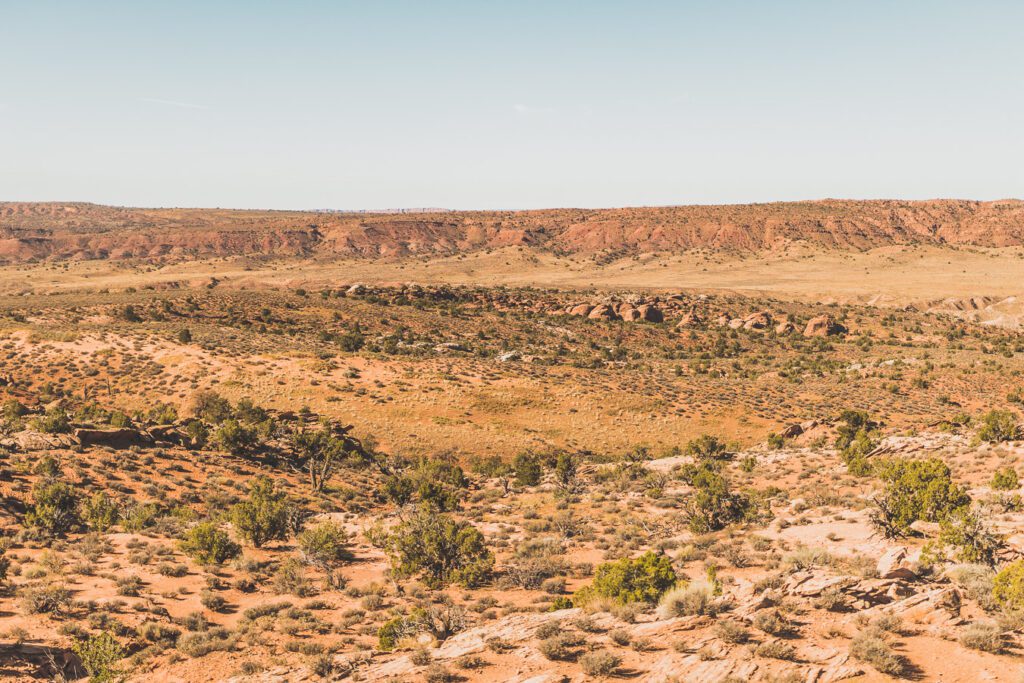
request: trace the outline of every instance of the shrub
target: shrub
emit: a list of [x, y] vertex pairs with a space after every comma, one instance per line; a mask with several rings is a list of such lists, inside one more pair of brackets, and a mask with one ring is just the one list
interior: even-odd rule
[[1014, 610], [1024, 609], [1024, 560], [1017, 560], [1010, 563], [998, 572], [993, 580], [992, 595], [996, 602], [1007, 609]]
[[888, 538], [905, 535], [912, 523], [918, 520], [941, 522], [957, 511], [969, 505], [970, 499], [963, 488], [953, 482], [947, 464], [936, 458], [920, 459], [894, 458], [876, 467], [876, 472], [885, 485], [883, 493], [874, 499], [875, 507], [871, 517], [872, 521]]
[[1006, 639], [1003, 630], [995, 623], [974, 622], [966, 627], [960, 635], [959, 640], [962, 645], [968, 648], [997, 654], [1003, 651], [1006, 645]]
[[907, 662], [901, 655], [897, 654], [885, 640], [875, 633], [868, 631], [857, 635], [851, 642], [850, 653], [853, 657], [870, 665], [880, 672], [896, 677], [902, 676], [907, 667]]
[[1018, 489], [1020, 487], [1018, 476], [1014, 468], [1010, 466], [1006, 466], [995, 471], [991, 481], [991, 486], [994, 490], [1005, 491]]
[[539, 458], [535, 455], [531, 453], [520, 453], [515, 458], [513, 462], [513, 467], [515, 484], [520, 487], [535, 486], [539, 484], [541, 480], [543, 472], [542, 466]]
[[841, 423], [837, 428], [836, 446], [849, 472], [856, 476], [865, 476], [871, 473], [871, 466], [866, 456], [877, 446], [877, 425], [871, 421], [867, 413], [862, 411], [846, 410], [839, 417]]
[[342, 526], [336, 523], [327, 521], [305, 530], [298, 536], [298, 546], [303, 559], [306, 563], [316, 567], [326, 572], [333, 582], [332, 572], [337, 565], [350, 561], [353, 557], [347, 546], [347, 534]]
[[922, 562], [933, 562], [943, 558], [948, 549], [952, 549], [955, 559], [961, 562], [975, 564], [982, 563], [994, 568], [998, 553], [1006, 546], [1003, 537], [990, 530], [976, 513], [967, 508], [962, 508], [941, 521], [939, 534], [935, 541], [927, 544], [922, 553]]
[[719, 438], [714, 436], [705, 434], [693, 440], [689, 441], [685, 449], [685, 454], [692, 457], [698, 461], [716, 460], [724, 458], [727, 452], [727, 447]]
[[714, 615], [717, 610], [714, 600], [714, 589], [707, 583], [702, 581], [692, 583], [683, 587], [677, 587], [670, 590], [662, 596], [659, 605], [659, 611], [662, 618], [668, 618], [697, 615]]
[[561, 633], [544, 639], [538, 644], [538, 649], [545, 658], [554, 661], [574, 661], [579, 655], [578, 649], [583, 643], [583, 638], [577, 634], [565, 633]]
[[43, 415], [38, 417], [33, 420], [33, 427], [40, 432], [52, 434], [63, 433], [67, 433], [71, 431], [71, 425], [67, 414], [65, 410], [58, 406], [50, 406]]
[[220, 448], [234, 455], [243, 455], [254, 450], [259, 442], [259, 436], [257, 430], [232, 418], [223, 421], [217, 428], [213, 436], [214, 443]]
[[221, 627], [214, 627], [207, 630], [199, 632], [186, 633], [179, 638], [177, 644], [177, 649], [188, 656], [195, 658], [201, 657], [215, 651], [230, 651], [235, 646], [235, 639], [230, 632]]
[[755, 650], [756, 655], [762, 657], [790, 661], [796, 659], [796, 651], [794, 647], [782, 641], [776, 640], [769, 640], [758, 645]]
[[471, 523], [454, 520], [444, 514], [437, 514], [425, 507], [394, 529], [387, 537], [386, 546], [391, 559], [392, 571], [397, 578], [405, 578], [417, 575], [431, 588], [439, 588], [452, 583], [458, 583], [468, 587], [478, 586], [489, 577], [494, 565], [494, 556], [487, 548], [482, 534]]
[[116, 504], [105, 491], [98, 491], [84, 502], [84, 516], [89, 527], [98, 532], [105, 532], [118, 522], [118, 510]]
[[605, 677], [614, 674], [621, 664], [621, 658], [605, 650], [601, 650], [585, 654], [580, 660], [580, 664], [583, 671], [586, 675], [596, 677]]
[[273, 589], [279, 593], [289, 593], [301, 597], [307, 597], [315, 593], [312, 587], [304, 574], [302, 565], [298, 560], [291, 558], [281, 563], [273, 577]]
[[257, 548], [272, 540], [285, 540], [288, 535], [288, 517], [289, 505], [284, 491], [277, 488], [272, 480], [264, 476], [260, 476], [251, 481], [249, 499], [234, 505], [231, 512], [232, 521], [239, 534]]
[[[602, 564], [597, 567], [594, 580], [588, 591], [595, 596], [609, 598], [621, 604], [636, 602], [645, 602], [654, 603], [667, 591], [675, 585], [677, 578], [669, 558], [649, 551], [637, 558], [627, 558]], [[583, 602], [589, 596], [583, 595]]]
[[992, 410], [982, 416], [980, 425], [977, 435], [977, 439], [990, 443], [996, 443], [1015, 440], [1018, 433], [1018, 426], [1014, 414], [1008, 411]]
[[72, 649], [82, 663], [83, 667], [90, 676], [90, 680], [97, 683], [115, 680], [120, 676], [116, 664], [124, 655], [124, 650], [120, 643], [109, 633], [103, 632], [74, 643]]
[[19, 594], [22, 607], [27, 614], [62, 614], [70, 607], [72, 594], [70, 590], [58, 585], [48, 585], [44, 586], [28, 586], [20, 589]]
[[211, 391], [203, 391], [196, 394], [193, 399], [195, 415], [201, 419], [212, 424], [218, 424], [228, 419], [232, 416], [232, 410], [230, 402], [216, 393]]
[[691, 531], [698, 534], [705, 533], [721, 529], [728, 525], [742, 520], [751, 512], [752, 506], [750, 501], [746, 496], [732, 492], [726, 479], [712, 468], [701, 468], [692, 475], [691, 482], [696, 490], [685, 505]]
[[213, 522], [205, 522], [195, 526], [187, 532], [185, 538], [179, 543], [182, 550], [200, 564], [205, 565], [218, 565], [239, 555], [240, 549], [238, 545], [232, 541], [227, 533], [220, 529]]
[[80, 524], [79, 499], [76, 490], [67, 483], [50, 479], [37, 482], [33, 488], [33, 504], [26, 514], [25, 521], [27, 526], [39, 529], [50, 535], [61, 535], [70, 531]]

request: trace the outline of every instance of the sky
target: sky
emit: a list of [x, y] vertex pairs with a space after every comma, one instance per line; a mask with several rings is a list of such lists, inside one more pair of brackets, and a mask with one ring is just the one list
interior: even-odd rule
[[154, 1], [0, 0], [0, 201], [79, 201], [138, 206], [372, 209], [414, 207], [505, 209], [758, 202], [823, 198], [1003, 198], [1024, 196], [1024, 3], [1014, 0], [829, 0], [585, 1], [199, 0]]

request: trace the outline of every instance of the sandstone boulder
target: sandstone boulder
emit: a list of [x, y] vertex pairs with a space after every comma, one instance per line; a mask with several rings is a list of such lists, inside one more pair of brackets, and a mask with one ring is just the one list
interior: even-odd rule
[[825, 314], [826, 315], [817, 316], [809, 320], [803, 331], [803, 335], [809, 337], [823, 337], [844, 334], [848, 331], [846, 327], [836, 321], [831, 315]]
[[742, 319], [742, 325], [744, 329], [751, 330], [761, 330], [769, 328], [773, 321], [771, 314], [766, 311], [760, 311], [751, 314]]
[[587, 317], [594, 320], [616, 320], [618, 317], [611, 305], [605, 304], [599, 304], [591, 310]]
[[917, 576], [910, 563], [907, 558], [907, 549], [903, 547], [898, 547], [888, 550], [879, 560], [877, 566], [879, 577], [883, 579], [897, 579], [912, 580]]
[[588, 316], [594, 307], [589, 304], [579, 304], [571, 307], [567, 312], [571, 315], [579, 316], [583, 317]]
[[152, 443], [152, 439], [148, 433], [136, 429], [126, 428], [105, 429], [87, 428], [76, 428], [74, 434], [82, 446], [91, 446], [100, 445], [118, 449], [122, 449]]
[[640, 319], [647, 322], [660, 323], [664, 321], [664, 315], [662, 311], [652, 304], [642, 304], [637, 309]]

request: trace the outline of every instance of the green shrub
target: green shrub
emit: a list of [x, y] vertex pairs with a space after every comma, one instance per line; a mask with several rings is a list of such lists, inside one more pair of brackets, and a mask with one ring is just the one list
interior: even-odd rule
[[50, 406], [43, 415], [38, 417], [33, 420], [33, 427], [40, 432], [52, 434], [67, 433], [71, 431], [71, 427], [68, 416], [65, 410], [58, 406]]
[[125, 650], [111, 634], [102, 632], [73, 644], [72, 649], [81, 661], [92, 682], [99, 683], [115, 680], [119, 677], [117, 662], [124, 657]]
[[239, 535], [250, 542], [254, 547], [259, 548], [269, 541], [287, 539], [289, 530], [288, 521], [289, 504], [284, 490], [277, 488], [272, 480], [264, 476], [258, 476], [250, 483], [249, 499], [232, 506], [231, 519]]
[[353, 557], [348, 548], [348, 535], [342, 526], [336, 523], [327, 521], [305, 530], [298, 536], [298, 545], [304, 561], [330, 574], [337, 565], [350, 561]]
[[61, 535], [74, 529], [81, 524], [79, 498], [75, 488], [64, 482], [47, 479], [38, 481], [33, 488], [33, 504], [25, 515], [25, 524], [51, 535]]
[[867, 456], [877, 445], [877, 425], [872, 421], [867, 413], [862, 411], [846, 410], [839, 416], [840, 423], [837, 428], [836, 446], [849, 472], [855, 476], [866, 476], [872, 472]]
[[85, 519], [90, 528], [99, 532], [105, 532], [117, 523], [119, 516], [117, 506], [107, 493], [103, 491], [97, 491], [85, 501], [83, 506]]
[[995, 471], [991, 481], [991, 486], [994, 490], [1005, 491], [1018, 489], [1020, 487], [1018, 476], [1014, 468], [1010, 466], [1006, 466]]
[[1011, 610], [1024, 610], [1024, 560], [1017, 560], [1010, 563], [998, 572], [993, 580], [992, 595], [996, 602], [1005, 608]]
[[948, 465], [936, 458], [920, 459], [896, 458], [884, 462], [875, 467], [876, 473], [885, 485], [884, 492], [874, 499], [875, 506], [871, 518], [875, 525], [881, 529], [887, 538], [905, 535], [914, 521], [941, 522], [970, 504], [970, 499], [964, 489], [952, 481]]
[[724, 458], [727, 454], [727, 445], [717, 437], [706, 434], [688, 442], [685, 449], [685, 454], [692, 457], [697, 461], [718, 460]]
[[587, 589], [583, 589], [581, 599], [573, 602], [583, 603], [593, 595], [611, 599], [621, 604], [640, 602], [654, 603], [667, 591], [676, 584], [677, 578], [671, 562], [668, 557], [650, 551], [636, 558], [624, 558], [616, 561], [604, 563], [597, 567], [593, 583]]
[[991, 531], [976, 513], [965, 507], [958, 510], [940, 522], [940, 530], [936, 540], [925, 545], [922, 554], [922, 562], [932, 563], [945, 558], [946, 553], [951, 550], [954, 558], [960, 562], [975, 564], [985, 564], [991, 567], [995, 566], [997, 556], [1005, 546], [1003, 537]]
[[752, 510], [752, 504], [745, 495], [732, 492], [726, 478], [710, 467], [703, 467], [696, 470], [690, 479], [695, 491], [687, 501], [685, 507], [691, 531], [698, 534], [719, 530], [730, 524], [744, 520]]
[[386, 538], [386, 547], [391, 559], [392, 572], [398, 579], [421, 574], [423, 582], [432, 588], [439, 588], [452, 583], [458, 583], [468, 587], [478, 586], [490, 576], [494, 563], [494, 556], [487, 548], [482, 534], [470, 523], [456, 520], [427, 508], [422, 508], [408, 520], [397, 526]]
[[1015, 440], [1018, 433], [1018, 426], [1015, 415], [1008, 411], [993, 410], [982, 416], [977, 438], [981, 441], [992, 443], [996, 443]]
[[515, 458], [513, 462], [514, 479], [516, 485], [522, 487], [535, 486], [539, 484], [541, 480], [543, 472], [542, 464], [537, 456], [531, 453], [520, 453]]
[[239, 555], [240, 549], [238, 545], [232, 541], [227, 533], [220, 529], [212, 522], [203, 522], [190, 529], [180, 544], [182, 550], [200, 564], [205, 565], [218, 565]]
[[233, 413], [230, 402], [216, 393], [211, 391], [203, 391], [196, 394], [193, 399], [194, 405], [194, 412], [196, 416], [205, 421], [212, 424], [218, 424], [230, 418]]
[[213, 436], [213, 440], [216, 446], [234, 455], [243, 455], [254, 450], [260, 441], [257, 430], [232, 418], [223, 421], [217, 428]]

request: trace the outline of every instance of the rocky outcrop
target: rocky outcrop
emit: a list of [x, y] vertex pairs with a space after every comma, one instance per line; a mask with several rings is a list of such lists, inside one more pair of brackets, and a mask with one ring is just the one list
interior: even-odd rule
[[715, 206], [678, 206], [587, 210], [557, 209], [535, 211], [348, 213], [280, 211], [236, 211], [217, 209], [145, 209], [101, 206], [87, 203], [0, 203], [0, 260], [13, 263], [41, 260], [117, 259], [174, 259], [252, 255], [345, 257], [398, 257], [410, 255], [446, 255], [507, 247], [525, 247], [567, 254], [682, 252], [696, 249], [756, 251], [782, 249], [796, 242], [826, 249], [865, 250], [884, 246], [917, 244], [1001, 247], [1024, 245], [1024, 202], [1012, 200], [986, 202], [953, 200], [915, 201], [824, 200], [801, 202]]
[[824, 314], [810, 319], [803, 330], [804, 337], [822, 337], [845, 334], [848, 332], [847, 328], [838, 322], [830, 315]]
[[878, 560], [877, 569], [880, 578], [885, 579], [896, 579], [911, 580], [915, 579], [917, 575], [908, 559], [908, 553], [906, 548], [902, 547], [897, 547], [889, 550]]

